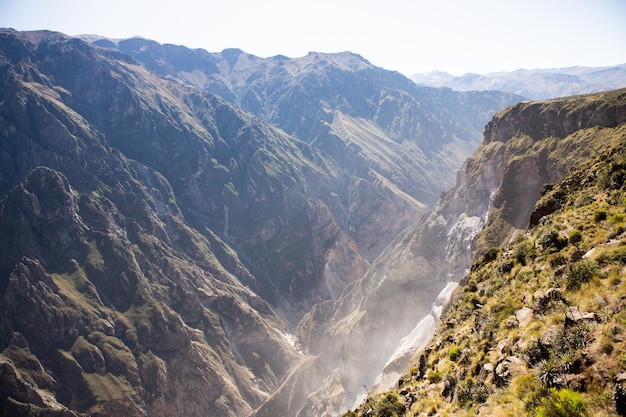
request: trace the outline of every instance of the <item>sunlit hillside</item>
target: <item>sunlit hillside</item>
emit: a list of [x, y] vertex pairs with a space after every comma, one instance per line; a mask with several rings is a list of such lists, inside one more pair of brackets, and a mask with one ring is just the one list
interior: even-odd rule
[[460, 416], [471, 415], [494, 416], [606, 416], [623, 415], [626, 410], [626, 220], [626, 124], [614, 129], [595, 128], [587, 132], [586, 140], [603, 143], [602, 151], [575, 165], [559, 183], [546, 185], [530, 217], [530, 227], [514, 236], [509, 244], [488, 249], [474, 264], [471, 271], [454, 294], [433, 338], [414, 358], [412, 366], [398, 382], [397, 388], [384, 393], [371, 395], [356, 410], [347, 412], [344, 416]]

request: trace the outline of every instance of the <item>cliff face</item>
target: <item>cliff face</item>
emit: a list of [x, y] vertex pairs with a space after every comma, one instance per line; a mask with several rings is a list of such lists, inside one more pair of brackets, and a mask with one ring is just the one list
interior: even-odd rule
[[[209, 238], [224, 240], [254, 260], [259, 277], [267, 283], [247, 282], [271, 302], [286, 298], [285, 310], [293, 321], [315, 302], [329, 298], [357, 275], [364, 265], [351, 240], [337, 224], [328, 207], [336, 206], [337, 195], [346, 179], [323, 156], [305, 144], [254, 119], [211, 95], [203, 95], [160, 79], [118, 53], [96, 49], [76, 39], [53, 38], [36, 44], [21, 43], [6, 35], [7, 46], [5, 82], [7, 96], [2, 109], [7, 128], [5, 160], [2, 189], [6, 191], [37, 165], [46, 165], [63, 172], [80, 192], [93, 190], [95, 177], [110, 187], [117, 184], [115, 163], [101, 162], [117, 151], [134, 162], [130, 175], [145, 186], [157, 201], [151, 208], [159, 214], [184, 213], [185, 220], [199, 230], [210, 229]], [[354, 277], [334, 275], [323, 279], [326, 265], [331, 273], [336, 267], [332, 261], [342, 262], [347, 255], [355, 272]], [[274, 293], [282, 295], [271, 301]], [[145, 204], [137, 197], [137, 204]]]
[[356, 275], [364, 265], [353, 243], [333, 222], [321, 199], [332, 194], [329, 188], [335, 177], [323, 158], [305, 144], [266, 125], [211, 95], [200, 94], [156, 77], [120, 53], [99, 50], [79, 40], [52, 33], [17, 33], [6, 31], [0, 35], [2, 67], [0, 178], [0, 291], [3, 408], [24, 416], [43, 408], [64, 414], [115, 415], [245, 415], [262, 402], [301, 357], [288, 338], [285, 318], [299, 317], [304, 304], [327, 298], [351, 279], [349, 274], [324, 280], [324, 272], [347, 260]]
[[[486, 130], [486, 137], [477, 154], [489, 155], [489, 149], [502, 149], [499, 185], [493, 190], [486, 227], [475, 236], [479, 251], [482, 243], [492, 245], [474, 260], [460, 287], [454, 292], [433, 338], [414, 353], [409, 370], [394, 379], [397, 389], [370, 398], [348, 416], [383, 415], [391, 406], [397, 416], [432, 415], [551, 415], [556, 410], [567, 415], [624, 415], [624, 395], [623, 364], [617, 360], [623, 344], [624, 286], [624, 203], [623, 199], [626, 135], [625, 105], [626, 91], [618, 90], [613, 92], [541, 102], [519, 104], [497, 115]], [[486, 172], [474, 157], [468, 163], [468, 169]]]
[[[370, 386], [392, 356], [386, 370], [393, 372], [415, 346], [405, 343], [406, 351], [395, 351], [400, 341], [428, 313], [436, 299], [446, 295], [471, 263], [473, 235], [485, 223], [493, 224], [489, 239], [506, 239], [506, 227], [518, 228], [510, 207], [516, 207], [503, 178], [523, 176], [536, 186], [546, 179], [532, 170], [515, 171], [508, 168], [554, 161], [556, 176], [572, 161], [560, 161], [558, 139], [541, 151], [538, 138], [520, 133], [508, 138], [504, 126], [490, 126], [491, 137], [458, 176], [459, 185], [416, 225], [409, 227], [453, 180], [453, 171], [477, 144], [481, 121], [515, 97], [491, 93], [463, 94], [415, 86], [399, 75], [380, 70], [354, 54], [314, 54], [293, 61], [280, 56], [265, 60], [233, 50], [212, 54], [138, 40], [94, 45], [56, 33], [0, 31], [0, 333], [0, 402], [10, 415], [314, 415], [339, 412], [360, 395], [363, 382]], [[610, 119], [595, 113], [584, 131], [622, 119], [623, 106]], [[571, 146], [581, 153], [595, 150], [581, 135]], [[586, 111], [569, 119], [586, 120]], [[584, 126], [574, 120], [566, 126]]]
[[493, 208], [487, 227], [479, 242], [481, 251], [486, 251], [489, 247], [502, 245], [511, 235], [511, 230], [522, 230], [527, 227], [533, 207], [544, 185], [556, 182], [561, 179], [568, 169], [582, 159], [593, 155], [599, 151], [603, 145], [600, 141], [590, 141], [589, 136], [594, 129], [613, 128], [626, 121], [623, 89], [601, 95], [579, 96], [542, 102], [521, 103], [508, 111], [497, 114], [485, 129], [485, 145], [497, 148], [501, 142], [507, 146], [502, 174], [502, 187], [494, 197]]

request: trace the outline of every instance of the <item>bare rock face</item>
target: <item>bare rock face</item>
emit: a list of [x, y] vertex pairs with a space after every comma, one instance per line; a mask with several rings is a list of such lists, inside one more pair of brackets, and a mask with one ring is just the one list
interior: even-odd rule
[[[505, 111], [498, 113], [485, 129], [485, 148], [506, 145], [509, 149], [503, 160], [502, 185], [493, 199], [493, 212], [490, 216], [484, 237], [479, 243], [480, 250], [485, 251], [490, 247], [502, 245], [514, 230], [522, 230], [531, 222], [536, 223], [541, 216], [542, 209], [548, 200], [542, 200], [537, 212], [533, 215], [534, 205], [549, 188], [543, 187], [562, 179], [570, 165], [582, 157], [595, 153], [601, 145], [588, 140], [584, 130], [606, 127], [614, 127], [626, 120], [623, 89], [614, 92], [538, 102], [521, 103]], [[559, 204], [555, 200], [552, 204]]]
[[125, 52], [156, 73], [178, 80], [199, 90], [212, 92], [299, 138], [328, 158], [333, 169], [344, 174], [340, 190], [334, 190], [333, 201], [325, 200], [336, 222], [356, 242], [361, 256], [371, 263], [403, 229], [412, 224], [437, 201], [439, 194], [453, 185], [455, 173], [479, 143], [484, 125], [495, 111], [523, 99], [518, 96], [491, 91], [460, 93], [450, 90], [419, 87], [400, 74], [375, 67], [361, 56], [349, 52], [332, 54], [313, 52], [301, 58], [287, 58], [283, 56], [260, 58], [235, 49], [214, 53], [158, 43], [141, 39], [130, 39], [104, 45]]
[[511, 379], [523, 374], [527, 372], [526, 365], [523, 360], [518, 358], [514, 356], [510, 356], [504, 359], [503, 359], [497, 363], [495, 368], [493, 371], [494, 382], [495, 382], [497, 386], [501, 386]]
[[[33, 184], [67, 184], [67, 180], [60, 174], [51, 170], [37, 170], [9, 194], [43, 208], [32, 213], [31, 225], [41, 224], [50, 212], [75, 220], [79, 225], [69, 241], [79, 242], [84, 250], [73, 252], [81, 255], [65, 264], [43, 256], [40, 261], [23, 256], [6, 281], [0, 306], [2, 310], [2, 359], [6, 361], [5, 372], [16, 375], [15, 390], [24, 394], [12, 394], [6, 405], [26, 403], [63, 410], [69, 409], [92, 415], [122, 415], [129, 416], [182, 414], [201, 415], [209, 408], [222, 415], [251, 412], [250, 404], [263, 400], [263, 392], [238, 363], [210, 303], [187, 295], [185, 309], [173, 311], [175, 294], [155, 293], [148, 285], [151, 279], [161, 279], [130, 248], [126, 255], [136, 266], [134, 271], [128, 267], [116, 278], [115, 267], [102, 277], [120, 280], [113, 285], [120, 289], [122, 282], [130, 284], [118, 298], [112, 294], [108, 283], [89, 281], [87, 270], [106, 264], [115, 265], [120, 260], [115, 251], [124, 251], [125, 240], [113, 238], [114, 252], [90, 239], [99, 236], [97, 231], [88, 229], [76, 215], [77, 206], [70, 205], [73, 189], [64, 187], [37, 188]], [[275, 328], [253, 316], [241, 325], [241, 332], [250, 332], [265, 342], [252, 352], [242, 353], [240, 360], [253, 364], [255, 359], [271, 354], [276, 359], [263, 361], [271, 365], [257, 369], [257, 376], [270, 388], [288, 368], [290, 361], [297, 358], [295, 353]], [[206, 293], [216, 293], [210, 281], [199, 281], [191, 275], [200, 272], [189, 265], [186, 270], [171, 266], [171, 272], [179, 277], [175, 291], [182, 291], [195, 280], [193, 287]], [[24, 229], [24, 243], [18, 243], [16, 249], [33, 256], [45, 251], [47, 240], [36, 240], [38, 232]], [[6, 217], [5, 204], [0, 206], [0, 225], [7, 229], [21, 220], [19, 216]], [[50, 237], [55, 242], [73, 229], [68, 227]], [[218, 357], [215, 350], [221, 346], [227, 349]], [[53, 395], [42, 397], [39, 390], [47, 390]], [[242, 351], [245, 343], [232, 340]], [[246, 316], [236, 310], [232, 315], [238, 318]], [[233, 308], [221, 306], [224, 315]]]

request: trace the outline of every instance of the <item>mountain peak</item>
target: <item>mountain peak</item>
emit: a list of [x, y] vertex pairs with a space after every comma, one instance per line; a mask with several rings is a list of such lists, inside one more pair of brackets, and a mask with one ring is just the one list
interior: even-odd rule
[[0, 28], [0, 35], [5, 35], [14, 36], [20, 39], [22, 39], [30, 43], [37, 44], [43, 40], [64, 39], [69, 39], [70, 37], [60, 32], [48, 30], [19, 31], [11, 28]]
[[344, 70], [355, 71], [372, 67], [371, 63], [358, 54], [348, 51], [332, 53], [314, 52], [308, 52], [306, 56], [294, 59], [295, 62], [301, 63], [308, 65], [313, 63], [326, 62], [334, 66]]

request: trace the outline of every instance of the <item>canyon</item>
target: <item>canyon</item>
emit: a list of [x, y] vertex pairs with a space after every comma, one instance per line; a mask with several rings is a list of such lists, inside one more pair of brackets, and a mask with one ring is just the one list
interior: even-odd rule
[[[544, 184], [564, 175], [567, 165], [540, 170], [535, 160], [510, 162], [515, 150], [498, 145], [512, 132], [528, 126], [528, 135], [558, 135], [589, 119], [597, 126], [614, 126], [625, 113], [623, 107], [577, 115], [548, 112], [526, 103], [489, 121], [502, 108], [521, 102], [524, 97], [502, 92], [464, 92], [419, 86], [399, 74], [375, 67], [359, 55], [311, 53], [303, 58], [259, 58], [235, 49], [212, 53], [135, 38], [122, 41], [76, 38], [49, 31], [23, 32], [0, 30], [0, 254], [0, 362], [2, 406], [10, 415], [173, 416], [337, 415], [354, 405], [377, 380], [393, 380], [418, 346], [403, 341], [467, 272], [476, 253], [502, 239], [503, 223], [519, 230]], [[529, 179], [517, 201], [501, 188], [508, 175]], [[476, 243], [475, 236], [485, 225], [493, 231], [487, 241]]]

